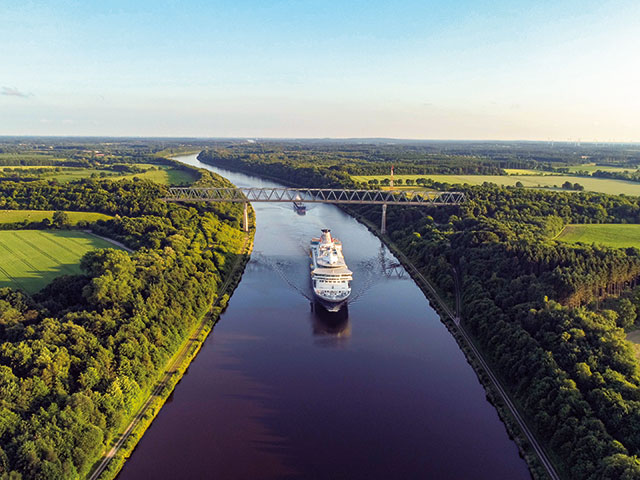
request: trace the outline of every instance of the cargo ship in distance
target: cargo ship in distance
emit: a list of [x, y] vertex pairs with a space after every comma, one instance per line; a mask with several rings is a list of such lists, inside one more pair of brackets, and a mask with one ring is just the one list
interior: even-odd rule
[[294, 210], [300, 215], [305, 215], [306, 213], [306, 205], [300, 201], [294, 201], [293, 204]]
[[337, 312], [346, 302], [351, 293], [352, 272], [347, 268], [342, 251], [342, 244], [339, 240], [332, 238], [329, 229], [323, 229], [321, 238], [312, 238], [310, 251], [312, 262], [310, 266], [311, 270], [311, 277], [314, 294], [318, 302], [330, 312]]
[[293, 205], [294, 211], [300, 215], [305, 215], [306, 213], [306, 205], [302, 202], [302, 198], [298, 193], [293, 201]]

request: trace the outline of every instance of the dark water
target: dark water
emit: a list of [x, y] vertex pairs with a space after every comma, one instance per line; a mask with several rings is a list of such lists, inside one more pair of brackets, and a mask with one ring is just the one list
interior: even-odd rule
[[[298, 216], [289, 204], [255, 204], [258, 226], [253, 256], [226, 312], [166, 404], [121, 472], [119, 479], [176, 479], [187, 478], [254, 479], [294, 478], [318, 479], [528, 479], [529, 473], [474, 373], [434, 310], [409, 276], [385, 275], [383, 266], [396, 260], [362, 225], [331, 205], [310, 205], [306, 216]], [[307, 244], [324, 227], [330, 227], [334, 235], [343, 241], [346, 261], [354, 272], [353, 301], [341, 316], [321, 315], [310, 310]], [[236, 173], [205, 167], [217, 171], [239, 186], [270, 186], [274, 183]], [[182, 161], [198, 165], [195, 156], [181, 157]]]

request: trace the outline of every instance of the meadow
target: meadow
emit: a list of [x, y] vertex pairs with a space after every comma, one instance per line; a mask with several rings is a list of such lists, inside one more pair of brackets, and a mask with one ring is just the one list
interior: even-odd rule
[[592, 173], [598, 170], [609, 172], [623, 172], [627, 171], [632, 172], [636, 171], [636, 169], [627, 167], [628, 168], [620, 167], [607, 166], [592, 164], [584, 164], [580, 165], [573, 165], [568, 167], [569, 172], [585, 172]]
[[527, 169], [509, 169], [507, 168], [503, 170], [509, 175], [529, 175], [542, 176], [563, 175], [559, 173], [550, 172], [546, 172], [541, 170]]
[[556, 238], [556, 240], [571, 243], [581, 242], [587, 244], [596, 243], [618, 248], [635, 247], [640, 249], [640, 225], [634, 224], [584, 224], [582, 225], [567, 225]]
[[79, 262], [82, 256], [89, 251], [98, 248], [118, 248], [110, 242], [86, 233], [74, 230], [52, 231], [28, 230], [9, 230], [0, 232], [0, 287], [20, 288], [29, 293], [35, 293], [51, 282], [55, 278], [61, 275], [76, 274], [80, 273]]
[[[572, 165], [566, 167], [570, 173], [584, 172], [591, 174], [597, 170], [609, 172], [633, 172], [637, 170], [629, 167], [616, 167], [603, 165], [589, 164], [584, 164], [580, 165]], [[505, 171], [508, 175], [525, 175], [548, 176], [554, 176], [567, 175], [563, 173], [548, 172], [540, 170], [528, 169], [512, 169], [506, 168]]]
[[[198, 175], [194, 171], [166, 166], [156, 166], [156, 168], [147, 171], [143, 173], [122, 175], [118, 177], [118, 179], [123, 178], [132, 179], [135, 177], [146, 179], [164, 185], [171, 185], [188, 184], [192, 183], [198, 179]], [[140, 165], [138, 166], [148, 167], [144, 165]]]
[[190, 170], [182, 169], [164, 165], [140, 164], [133, 164], [136, 166], [147, 170], [141, 173], [120, 173], [109, 170], [94, 168], [66, 167], [50, 166], [10, 166], [0, 167], [0, 170], [9, 169], [29, 170], [42, 169], [45, 173], [38, 173], [39, 177], [46, 180], [55, 180], [61, 183], [65, 183], [78, 180], [85, 178], [106, 178], [115, 180], [139, 178], [150, 180], [163, 185], [175, 185], [194, 182], [198, 178], [196, 173]]
[[66, 158], [61, 158], [52, 153], [51, 154], [47, 153], [30, 152], [10, 153], [4, 152], [0, 154], [0, 161], [4, 161], [17, 164], [24, 162], [40, 161], [44, 160], [54, 162], [61, 162], [66, 160]]
[[[0, 224], [5, 223], [13, 223], [25, 221], [30, 222], [40, 222], [47, 218], [51, 221], [54, 211], [50, 210], [0, 210]], [[71, 225], [75, 225], [80, 221], [92, 222], [98, 220], [107, 220], [114, 217], [100, 213], [92, 212], [78, 212], [66, 211]]]
[[[539, 174], [534, 175], [453, 175], [422, 174], [424, 175], [394, 175], [395, 180], [402, 179], [403, 183], [408, 179], [426, 178], [438, 182], [452, 184], [461, 184], [480, 185], [486, 182], [507, 186], [516, 186], [517, 181], [522, 183], [523, 187], [528, 188], [561, 189], [562, 184], [567, 181], [580, 184], [588, 191], [610, 194], [622, 194], [640, 196], [640, 183], [623, 180], [560, 175]], [[381, 180], [388, 179], [389, 175], [371, 175], [369, 176], [352, 176], [353, 181], [366, 182], [373, 179]]]

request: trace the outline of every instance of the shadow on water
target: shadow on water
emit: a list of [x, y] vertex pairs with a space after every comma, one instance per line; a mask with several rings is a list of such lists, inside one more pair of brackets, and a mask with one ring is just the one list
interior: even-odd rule
[[309, 305], [311, 306], [310, 317], [312, 329], [316, 344], [326, 346], [334, 346], [341, 343], [350, 337], [351, 333], [348, 311], [348, 305], [344, 305], [338, 312], [328, 312], [322, 305], [314, 301]]

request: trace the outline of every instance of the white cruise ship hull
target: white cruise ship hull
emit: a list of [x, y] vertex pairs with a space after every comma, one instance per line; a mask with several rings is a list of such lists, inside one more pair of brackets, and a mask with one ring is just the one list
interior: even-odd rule
[[347, 302], [349, 295], [343, 298], [338, 300], [334, 298], [330, 298], [321, 295], [317, 293], [314, 288], [314, 295], [316, 302], [330, 312], [336, 312], [340, 310]]
[[352, 273], [347, 267], [342, 254], [342, 244], [338, 241], [332, 239], [328, 230], [323, 230], [322, 238], [313, 238], [311, 244], [311, 278], [314, 295], [317, 302], [330, 312], [337, 312], [346, 304], [351, 292]]

